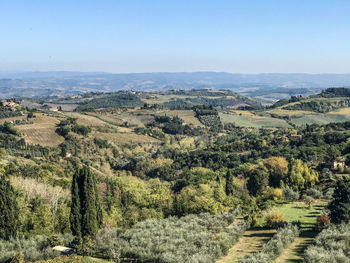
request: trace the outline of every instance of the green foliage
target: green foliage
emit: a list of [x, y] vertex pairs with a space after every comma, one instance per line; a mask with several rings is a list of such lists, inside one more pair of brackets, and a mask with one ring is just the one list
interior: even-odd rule
[[330, 215], [329, 213], [330, 218], [333, 223], [339, 223], [343, 222], [348, 223], [350, 220], [350, 178], [346, 177], [342, 177], [337, 181], [335, 189], [333, 194], [333, 198], [329, 204], [328, 207], [329, 211], [330, 209]]
[[110, 148], [110, 144], [109, 144], [108, 140], [106, 140], [99, 138], [95, 137], [94, 139], [94, 143], [100, 148]]
[[10, 182], [6, 177], [3, 172], [0, 176], [0, 236], [4, 238], [8, 238], [12, 236], [16, 236], [19, 230], [20, 223], [18, 215], [20, 211], [18, 205], [16, 198], [17, 198], [17, 194], [13, 187], [11, 186]]
[[227, 228], [233, 221], [238, 212], [234, 210], [220, 215], [214, 216], [207, 214], [195, 215], [191, 215], [180, 218], [172, 217], [162, 220], [148, 220], [137, 224], [130, 229], [124, 232], [117, 229], [105, 229], [100, 231], [97, 237], [97, 248], [99, 254], [112, 258], [113, 254], [117, 254], [124, 258], [136, 259], [142, 262], [157, 262], [161, 263], [190, 262], [215, 262], [215, 259], [227, 254], [229, 247], [236, 243], [240, 235], [242, 235], [248, 224], [244, 223], [235, 225], [231, 228]]
[[92, 100], [85, 102], [78, 106], [76, 110], [79, 111], [87, 111], [95, 109], [104, 108], [129, 108], [140, 107], [144, 104], [138, 96], [134, 94], [125, 92], [119, 92], [121, 93], [109, 94], [105, 97], [92, 99]]
[[289, 106], [285, 106], [284, 109], [289, 110], [299, 110], [312, 111], [321, 113], [325, 113], [341, 108], [349, 107], [350, 105], [350, 99], [343, 99], [334, 101], [324, 100], [320, 100], [316, 99], [314, 100], [306, 101], [302, 101], [298, 103]]
[[[31, 262], [39, 260], [44, 260], [56, 257], [60, 255], [60, 253], [56, 251], [52, 250], [50, 239], [50, 237], [41, 236], [41, 235], [28, 238], [11, 238], [7, 241], [3, 240], [0, 240], [0, 262]], [[73, 238], [70, 234], [63, 235], [59, 235], [57, 236], [60, 241], [58, 244], [60, 245], [69, 246], [69, 245]]]
[[0, 106], [0, 119], [4, 118], [8, 118], [13, 117], [21, 116], [23, 115], [22, 112], [18, 111], [19, 110], [15, 111], [10, 110], [6, 107]]
[[99, 199], [99, 195], [98, 190], [96, 184], [96, 180], [94, 175], [87, 166], [77, 169], [73, 177], [72, 190], [72, 201], [70, 218], [71, 228], [73, 235], [77, 237], [78, 244], [87, 245], [89, 238], [94, 238], [98, 230], [102, 224], [102, 212]]
[[318, 182], [318, 173], [314, 170], [308, 167], [306, 163], [304, 163], [300, 160], [293, 160], [291, 163], [291, 169], [290, 174], [288, 178], [288, 184], [292, 189], [297, 191], [299, 190], [303, 190], [311, 188]]
[[91, 128], [86, 126], [80, 125], [75, 125], [72, 127], [72, 131], [76, 133], [81, 135], [86, 136], [91, 132]]
[[350, 224], [342, 224], [340, 225], [334, 225], [329, 227], [325, 229], [316, 237], [314, 241], [314, 245], [309, 246], [306, 251], [304, 258], [306, 263], [321, 263], [338, 262], [342, 262], [346, 263], [350, 262], [349, 256], [350, 254], [350, 246], [349, 242], [350, 236]]
[[18, 136], [19, 135], [19, 131], [10, 123], [8, 122], [4, 122], [4, 123], [0, 125], [0, 132], [7, 134], [14, 135]]
[[232, 171], [230, 170], [228, 170], [226, 174], [226, 183], [225, 187], [226, 195], [232, 195], [234, 192], [234, 176]]
[[247, 187], [251, 195], [256, 196], [261, 195], [268, 185], [269, 180], [269, 176], [267, 172], [262, 169], [258, 168], [257, 168], [248, 172], [247, 177], [249, 178], [247, 183]]

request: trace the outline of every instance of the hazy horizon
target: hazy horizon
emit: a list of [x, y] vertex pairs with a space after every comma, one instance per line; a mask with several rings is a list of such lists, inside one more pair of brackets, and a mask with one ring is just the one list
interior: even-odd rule
[[102, 1], [33, 1], [15, 0], [2, 4], [2, 14], [0, 18], [0, 29], [4, 38], [0, 43], [0, 71], [68, 71], [125, 73], [166, 72], [224, 72], [242, 74], [276, 73], [347, 74], [350, 67], [349, 36], [350, 18], [348, 14], [350, 2], [344, 0], [332, 1], [280, 1], [276, 0], [262, 1], [255, 0], [241, 1], [186, 1], [182, 0], [174, 2], [154, 0], [150, 1], [137, 0], [124, 2], [106, 0]]

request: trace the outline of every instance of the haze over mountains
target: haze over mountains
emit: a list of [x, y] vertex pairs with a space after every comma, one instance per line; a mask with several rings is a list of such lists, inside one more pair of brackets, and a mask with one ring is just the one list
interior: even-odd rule
[[234, 74], [222, 72], [200, 72], [186, 73], [182, 72], [174, 73], [135, 73], [117, 74], [98, 72], [76, 72], [57, 71], [53, 72], [0, 72], [0, 98], [19, 97], [31, 97], [72, 95], [92, 91], [108, 92], [122, 90], [160, 91], [174, 89], [201, 89], [205, 88], [216, 89], [227, 89], [242, 93], [246, 95], [271, 101], [297, 94], [308, 95], [316, 93], [323, 89], [330, 87], [346, 87], [350, 86], [350, 74], [287, 74], [279, 73], [257, 74]]

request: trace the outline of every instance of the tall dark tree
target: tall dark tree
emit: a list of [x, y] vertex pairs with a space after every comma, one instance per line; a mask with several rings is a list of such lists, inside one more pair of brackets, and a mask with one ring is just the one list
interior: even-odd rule
[[81, 239], [82, 235], [81, 230], [81, 205], [80, 194], [81, 190], [80, 189], [82, 184], [81, 182], [80, 169], [77, 169], [73, 177], [71, 192], [72, 199], [70, 217], [70, 224], [71, 230], [73, 235], [80, 239]]
[[0, 175], [0, 176], [0, 236], [4, 238], [8, 238], [16, 235], [20, 224], [19, 219], [19, 209], [16, 197], [18, 196], [16, 192], [4, 174]]
[[226, 195], [232, 195], [234, 192], [234, 176], [232, 171], [230, 170], [228, 170], [226, 174], [226, 183], [225, 187]]
[[94, 174], [90, 170], [87, 166], [77, 169], [74, 175], [73, 179], [71, 193], [72, 191], [72, 201], [70, 218], [71, 228], [72, 233], [77, 237], [78, 241], [82, 241], [87, 237], [94, 238], [103, 221], [102, 214], [96, 181]]
[[346, 177], [343, 177], [337, 181], [333, 196], [333, 200], [329, 203], [328, 208], [330, 211], [330, 215], [329, 213], [330, 218], [333, 223], [339, 223], [344, 222], [349, 223], [350, 221], [350, 178]]
[[254, 196], [258, 196], [258, 195], [262, 194], [262, 193], [268, 185], [269, 180], [269, 176], [267, 172], [261, 168], [258, 168], [253, 170], [248, 173], [248, 178], [247, 187], [250, 194]]

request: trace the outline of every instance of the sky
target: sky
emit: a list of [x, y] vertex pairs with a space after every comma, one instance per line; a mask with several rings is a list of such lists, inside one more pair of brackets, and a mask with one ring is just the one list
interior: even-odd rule
[[350, 73], [350, 0], [110, 0], [46, 0], [5, 0], [0, 2], [0, 71], [85, 71], [122, 73], [131, 72], [170, 72], [221, 71], [235, 73]]

